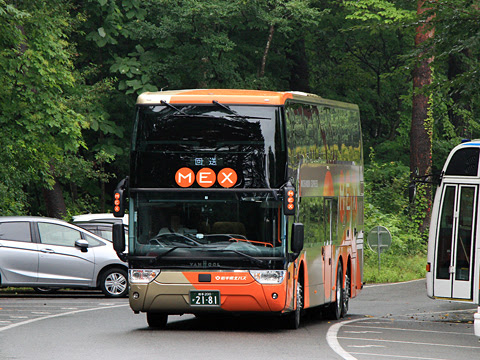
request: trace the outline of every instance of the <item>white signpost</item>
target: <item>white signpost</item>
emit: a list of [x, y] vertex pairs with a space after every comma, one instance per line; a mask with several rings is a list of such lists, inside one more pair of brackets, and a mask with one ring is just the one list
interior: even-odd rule
[[370, 230], [367, 236], [367, 243], [372, 250], [378, 252], [378, 269], [380, 273], [381, 261], [381, 253], [388, 250], [391, 245], [392, 239], [391, 235], [388, 229], [382, 226], [377, 226]]

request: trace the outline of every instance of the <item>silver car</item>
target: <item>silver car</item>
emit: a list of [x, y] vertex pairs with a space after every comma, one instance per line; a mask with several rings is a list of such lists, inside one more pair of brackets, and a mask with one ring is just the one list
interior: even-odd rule
[[27, 287], [33, 287], [38, 292], [61, 288], [99, 288], [108, 297], [125, 297], [128, 291], [127, 274], [127, 264], [118, 258], [111, 242], [81, 228], [61, 220], [41, 217], [0, 217], [0, 286]]

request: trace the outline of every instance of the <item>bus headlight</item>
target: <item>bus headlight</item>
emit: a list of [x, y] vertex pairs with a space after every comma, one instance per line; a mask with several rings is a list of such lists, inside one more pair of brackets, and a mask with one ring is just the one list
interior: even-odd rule
[[154, 280], [160, 272], [160, 270], [142, 269], [130, 269], [129, 272], [129, 282], [132, 284], [147, 284]]
[[286, 271], [284, 270], [250, 270], [251, 275], [258, 283], [263, 284], [281, 284], [283, 281], [285, 277]]

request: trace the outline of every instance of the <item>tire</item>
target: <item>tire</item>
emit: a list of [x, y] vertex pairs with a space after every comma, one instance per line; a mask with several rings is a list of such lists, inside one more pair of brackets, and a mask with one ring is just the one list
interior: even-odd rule
[[33, 287], [34, 291], [39, 294], [50, 294], [55, 293], [58, 289], [58, 288], [40, 287]]
[[349, 307], [349, 301], [351, 294], [351, 282], [349, 272], [347, 271], [344, 282], [345, 285], [343, 290], [342, 303], [342, 312], [341, 316], [344, 317], [347, 315]]
[[127, 296], [128, 292], [128, 285], [127, 274], [126, 270], [119, 268], [111, 268], [106, 271], [101, 275], [100, 284], [100, 288], [103, 293], [108, 297], [114, 297], [118, 298]]
[[343, 273], [342, 266], [339, 264], [337, 271], [336, 282], [336, 292], [335, 290], [336, 297], [335, 301], [331, 303], [328, 307], [328, 318], [332, 320], [338, 320], [341, 318], [343, 309], [343, 297], [344, 293], [343, 284]]
[[150, 328], [159, 329], [165, 329], [166, 325], [168, 321], [168, 314], [164, 313], [151, 312], [147, 312], [146, 316], [147, 318], [147, 322]]
[[296, 299], [295, 304], [296, 302], [296, 307], [294, 311], [286, 315], [285, 324], [287, 329], [298, 329], [300, 325], [301, 321], [301, 317], [303, 309], [303, 288], [302, 284], [298, 281], [297, 280], [296, 293]]

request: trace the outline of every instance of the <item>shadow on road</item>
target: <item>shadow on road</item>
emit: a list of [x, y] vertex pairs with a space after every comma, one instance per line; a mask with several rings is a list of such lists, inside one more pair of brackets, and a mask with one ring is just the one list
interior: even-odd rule
[[52, 293], [46, 294], [41, 294], [37, 293], [31, 288], [7, 288], [5, 289], [0, 289], [0, 298], [105, 298], [105, 295], [99, 290], [72, 289], [60, 289]]

